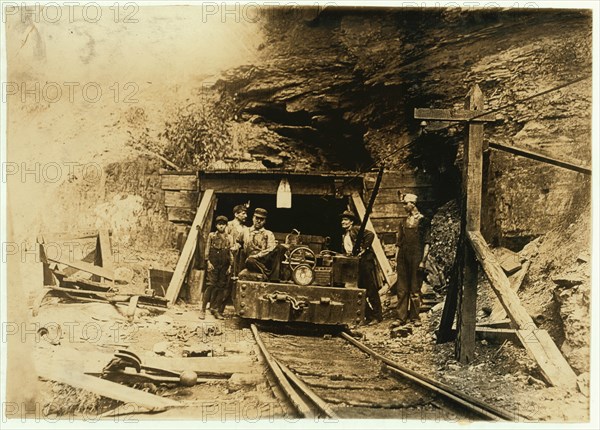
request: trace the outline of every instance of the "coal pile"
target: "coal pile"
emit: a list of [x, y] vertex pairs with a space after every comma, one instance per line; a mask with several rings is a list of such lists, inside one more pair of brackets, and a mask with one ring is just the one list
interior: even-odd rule
[[433, 285], [434, 289], [441, 293], [445, 288], [449, 280], [451, 271], [455, 260], [457, 244], [460, 231], [460, 213], [458, 204], [455, 200], [451, 200], [439, 208], [432, 218], [431, 229], [431, 240], [429, 257], [433, 260], [433, 263], [441, 273], [445, 282], [440, 285]]

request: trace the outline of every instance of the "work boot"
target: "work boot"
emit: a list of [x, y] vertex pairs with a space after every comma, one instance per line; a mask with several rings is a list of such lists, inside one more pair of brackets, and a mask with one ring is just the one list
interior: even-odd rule
[[204, 310], [200, 310], [199, 313], [199, 319], [204, 320], [205, 318], [205, 312]]
[[220, 312], [216, 311], [214, 311], [213, 314], [215, 318], [216, 319], [220, 320], [224, 319], [224, 317]]

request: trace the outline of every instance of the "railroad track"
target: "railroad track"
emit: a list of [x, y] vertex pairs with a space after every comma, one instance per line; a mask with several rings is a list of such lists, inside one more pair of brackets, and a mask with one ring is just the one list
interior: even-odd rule
[[387, 418], [441, 421], [482, 420], [505, 421], [525, 420], [517, 415], [484, 403], [439, 382], [404, 367], [375, 352], [346, 333], [323, 337], [274, 333], [259, 330], [254, 323], [251, 328], [261, 352], [273, 374], [274, 380], [300, 417], [307, 418], [339, 419], [344, 418]]

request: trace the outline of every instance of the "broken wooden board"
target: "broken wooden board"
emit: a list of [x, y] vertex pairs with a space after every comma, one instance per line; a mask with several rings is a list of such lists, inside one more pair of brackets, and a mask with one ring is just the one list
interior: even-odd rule
[[[375, 237], [372, 246], [377, 261], [387, 283], [389, 287], [393, 286], [396, 281], [397, 275], [392, 269], [383, 247], [378, 237], [377, 232], [370, 220], [367, 220], [366, 228], [374, 233]], [[358, 193], [352, 193], [352, 201], [361, 222], [367, 212], [363, 201], [361, 197]]]
[[66, 260], [61, 258], [51, 257], [46, 256], [47, 260], [53, 262], [77, 269], [77, 270], [89, 273], [110, 280], [114, 280], [114, 271], [82, 261], [72, 260]]
[[521, 267], [521, 263], [520, 258], [518, 254], [506, 248], [501, 247], [495, 249], [494, 252], [502, 268], [507, 275], [511, 275], [518, 271]]
[[51, 363], [38, 361], [36, 367], [38, 374], [41, 378], [62, 383], [106, 397], [155, 411], [159, 411], [174, 407], [179, 407], [183, 405], [176, 401], [158, 396], [109, 381], [84, 374], [69, 366], [61, 365], [55, 362]]
[[478, 260], [487, 276], [493, 289], [513, 324], [523, 345], [531, 356], [536, 360], [546, 381], [552, 385], [576, 388], [577, 377], [556, 345], [545, 331], [538, 329], [526, 310], [522, 306], [518, 297], [511, 287], [510, 282], [494, 255], [489, 248], [485, 240], [479, 231], [469, 231], [467, 235]]
[[208, 215], [214, 200], [214, 191], [210, 189], [204, 192], [193, 223], [191, 227], [170, 283], [165, 297], [171, 304], [176, 301], [187, 273], [196, 248], [199, 232], [207, 221]]

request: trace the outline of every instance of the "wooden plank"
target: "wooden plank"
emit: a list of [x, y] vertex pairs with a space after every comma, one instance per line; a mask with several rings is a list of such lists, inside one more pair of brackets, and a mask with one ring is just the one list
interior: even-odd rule
[[[487, 114], [474, 119], [472, 118], [484, 112], [474, 112], [472, 108], [468, 108], [464, 110], [460, 109], [439, 109], [415, 108], [414, 113], [414, 119], [447, 121], [467, 121], [483, 123], [484, 122], [495, 122], [495, 114]], [[483, 107], [479, 109], [483, 111]]]
[[510, 282], [493, 253], [492, 253], [480, 232], [468, 232], [467, 235], [474, 251], [489, 280], [491, 285], [512, 322], [517, 329], [527, 327], [534, 322], [521, 304], [518, 297], [511, 287]]
[[108, 232], [109, 231], [105, 229], [100, 229], [98, 235], [96, 250], [95, 264], [103, 267], [110, 271], [114, 271], [114, 263], [111, 244]]
[[493, 289], [517, 331], [520, 340], [531, 356], [536, 360], [544, 377], [550, 384], [558, 386], [575, 387], [577, 379], [575, 374], [547, 333], [543, 330], [539, 330], [525, 309], [521, 305], [517, 295], [512, 289], [509, 280], [502, 269], [499, 263], [485, 241], [480, 232], [468, 232], [468, 238], [482, 267], [488, 278]]
[[[477, 324], [476, 331], [476, 340], [485, 340], [491, 344], [501, 344], [506, 341], [511, 341], [517, 346], [522, 346], [516, 331], [508, 326], [502, 327], [490, 327]], [[452, 340], [456, 339], [458, 331], [453, 327], [448, 334], [448, 337]]]
[[[254, 364], [251, 358], [245, 355], [238, 355], [214, 357], [193, 357], [181, 358], [177, 357], [171, 358], [157, 356], [148, 354], [141, 357], [144, 365], [157, 368], [168, 369], [177, 372], [190, 371], [194, 371], [200, 376], [215, 376], [228, 377], [235, 373], [245, 372], [252, 368]], [[199, 321], [199, 328], [213, 326], [222, 328], [221, 324]]]
[[195, 210], [192, 208], [187, 208], [167, 207], [167, 212], [168, 220], [172, 222], [187, 222], [192, 223], [195, 215]]
[[381, 203], [376, 201], [374, 205], [373, 210], [371, 217], [376, 217], [372, 214], [378, 213], [382, 217], [398, 217], [402, 215], [406, 216], [407, 215], [403, 205], [399, 201], [391, 203]]
[[207, 216], [214, 199], [214, 190], [207, 190], [204, 193], [194, 220], [177, 264], [172, 278], [167, 291], [166, 297], [170, 304], [175, 302], [181, 289], [196, 247], [199, 231], [204, 225], [207, 220]]
[[546, 330], [541, 330], [536, 327], [529, 330], [517, 330], [517, 334], [521, 342], [529, 354], [538, 364], [543, 377], [550, 385], [565, 387], [573, 389], [577, 388], [577, 377], [551, 338]]
[[202, 299], [202, 286], [204, 282], [205, 274], [205, 270], [200, 270], [192, 269], [188, 278], [188, 283], [190, 290], [190, 304], [197, 304], [201, 303]]
[[520, 345], [519, 337], [514, 329], [506, 328], [494, 328], [478, 326], [476, 329], [476, 338], [479, 340], [485, 340], [492, 344], [501, 344], [505, 341], [510, 341], [517, 345]]
[[165, 198], [164, 202], [165, 206], [170, 207], [191, 208], [195, 208], [197, 204], [198, 196], [198, 192], [188, 191], [165, 191]]
[[86, 262], [74, 260], [67, 260], [59, 258], [55, 258], [47, 257], [48, 261], [51, 261], [56, 263], [65, 265], [76, 269], [82, 271], [93, 274], [106, 279], [114, 280], [114, 271], [109, 270], [105, 268], [94, 265]]
[[400, 218], [383, 218], [381, 219], [371, 218], [370, 221], [374, 229], [378, 233], [397, 233]]
[[[427, 185], [429, 186], [415, 187], [398, 186], [391, 188], [380, 188], [379, 192], [376, 199], [376, 204], [388, 204], [399, 203], [399, 199], [398, 192], [401, 191], [404, 193], [411, 193], [417, 195], [420, 203], [427, 202], [436, 202], [436, 191], [433, 186]], [[367, 188], [365, 196], [370, 196], [371, 189]]]
[[[392, 269], [388, 259], [387, 258], [383, 247], [379, 239], [376, 229], [369, 219], [366, 224], [366, 228], [375, 234], [375, 238], [373, 242], [372, 247], [376, 257], [376, 259], [383, 274], [386, 282], [390, 287], [394, 285], [396, 281], [397, 275]], [[362, 199], [358, 193], [354, 193], [351, 198], [360, 220], [365, 216], [366, 210]]]
[[164, 190], [169, 190], [178, 191], [182, 190], [193, 191], [197, 191], [199, 187], [198, 186], [198, 179], [197, 175], [161, 175], [161, 188]]
[[[475, 358], [475, 341], [477, 286], [478, 268], [474, 252], [465, 240], [463, 247], [464, 253], [463, 279], [458, 318], [458, 327], [457, 358], [462, 363], [471, 363]], [[467, 231], [480, 230], [481, 216], [483, 150], [483, 123], [470, 123], [467, 141], [464, 147], [463, 176], [464, 186], [463, 191], [466, 196], [466, 222], [465, 227]], [[466, 101], [466, 109], [473, 111], [482, 111], [484, 107], [483, 93], [478, 85], [474, 85], [469, 94]]]
[[[406, 173], [402, 173], [386, 172], [382, 178], [381, 189], [393, 189], [409, 187], [414, 188], [431, 187], [434, 181], [432, 175], [420, 174], [415, 174], [414, 172]], [[367, 173], [364, 179], [365, 188], [372, 189], [376, 179], [377, 174]]]
[[[524, 262], [520, 270], [516, 273], [509, 279], [511, 284], [511, 289], [516, 293], [518, 292], [522, 284], [530, 266], [531, 262], [528, 260]], [[507, 316], [502, 305], [499, 301], [496, 301], [492, 307], [492, 311], [489, 317], [490, 324], [491, 323], [497, 322], [505, 320]]]
[[193, 170], [176, 170], [161, 168], [159, 169], [159, 173], [162, 177], [162, 175], [182, 175], [186, 176], [197, 175], [197, 171]]
[[592, 175], [592, 168], [588, 166], [572, 161], [561, 160], [542, 154], [521, 148], [495, 143], [490, 143], [489, 146], [494, 149], [512, 153], [512, 154], [539, 161], [569, 170], [588, 175]]
[[[215, 193], [219, 194], [224, 193], [249, 194], [263, 194], [276, 195], [280, 181], [280, 177], [267, 177], [261, 176], [257, 177], [241, 178], [228, 176], [214, 177], [201, 177], [200, 184], [201, 190], [213, 189]], [[335, 182], [333, 178], [293, 177], [288, 178], [293, 195], [322, 195], [335, 196], [336, 192]], [[345, 185], [337, 194], [348, 196], [355, 192], [362, 191], [362, 180], [360, 186], [353, 182]]]
[[84, 374], [78, 371], [72, 366], [61, 365], [57, 362], [37, 361], [36, 368], [40, 377], [49, 380], [55, 381], [94, 393], [98, 395], [117, 400], [130, 404], [156, 411], [164, 410], [171, 407], [178, 407], [182, 405], [179, 402], [125, 386], [117, 383]]

